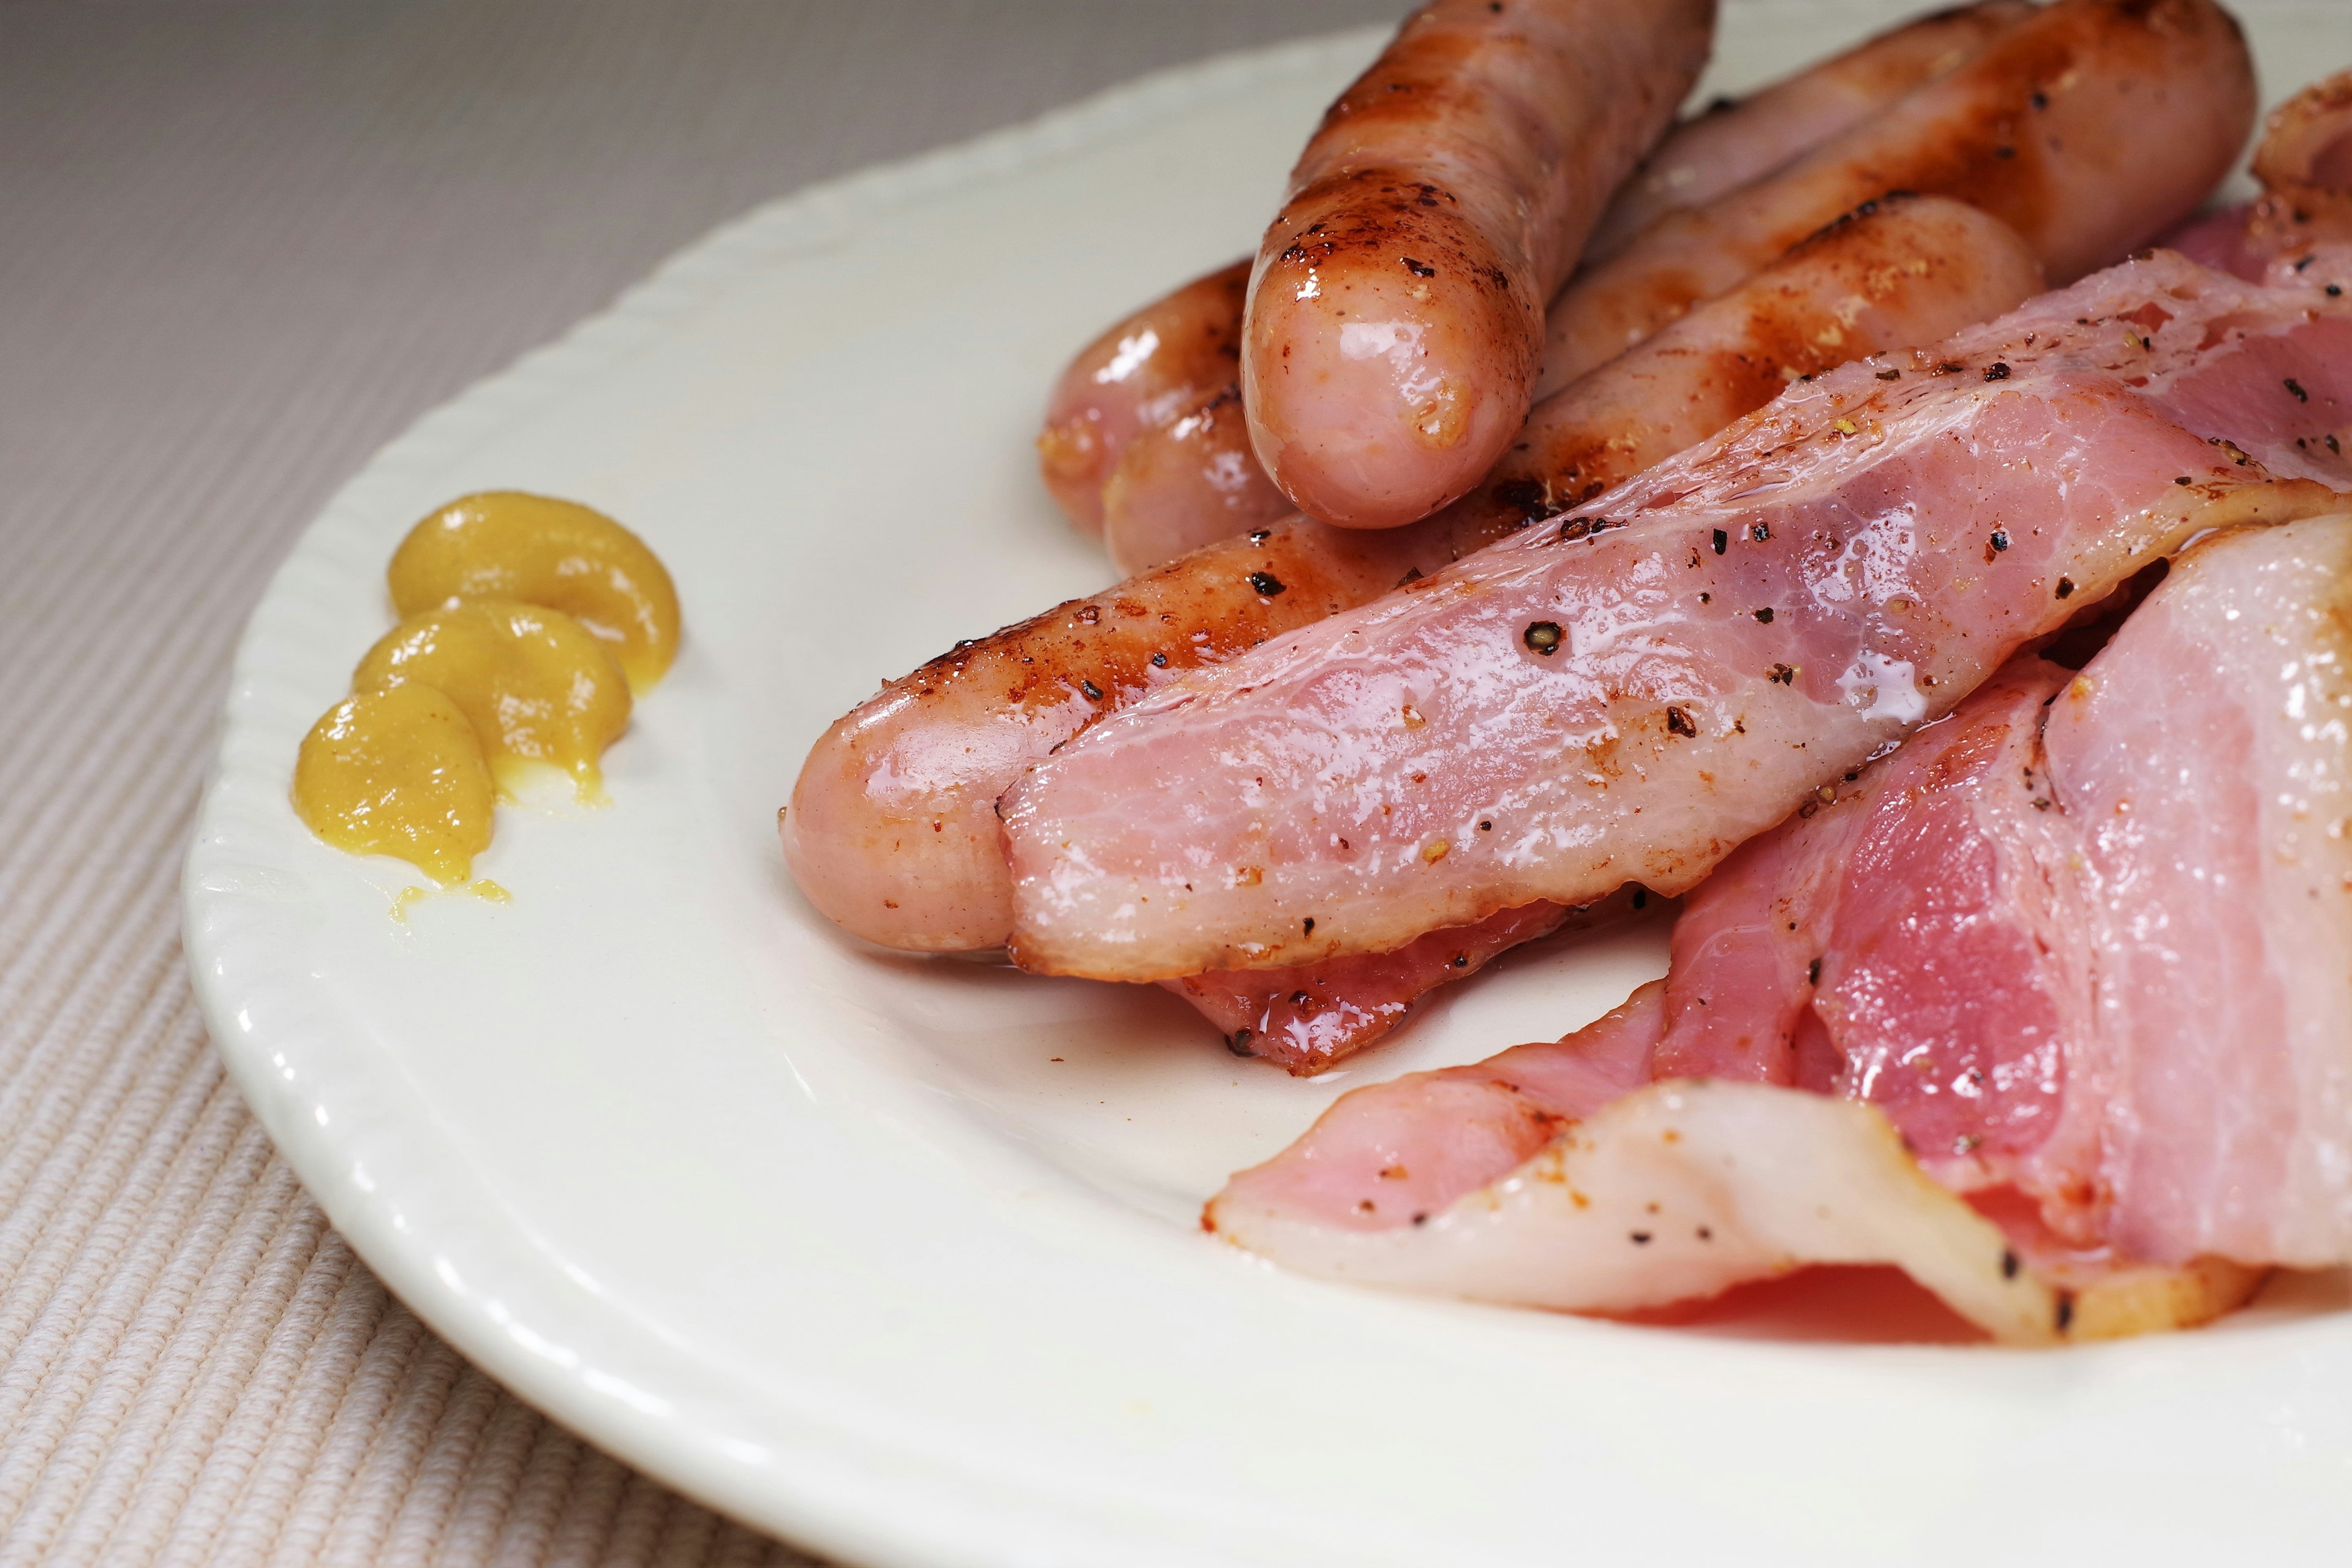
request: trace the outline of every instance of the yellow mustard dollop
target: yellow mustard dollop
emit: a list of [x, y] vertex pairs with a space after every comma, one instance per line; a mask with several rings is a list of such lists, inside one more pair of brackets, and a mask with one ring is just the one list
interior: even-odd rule
[[304, 823], [326, 843], [352, 854], [384, 854], [408, 860], [442, 883], [464, 882], [470, 877], [471, 860], [491, 842], [495, 788], [475, 729], [454, 700], [431, 686], [409, 684], [355, 695], [336, 705], [311, 729], [298, 754], [293, 788], [294, 804]]
[[642, 541], [613, 519], [578, 503], [514, 490], [467, 495], [436, 510], [415, 527], [397, 550], [387, 573], [395, 611], [404, 618], [462, 599], [507, 598], [562, 610], [614, 646], [615, 657], [635, 694], [642, 695], [659, 680], [676, 657], [680, 633], [680, 607], [668, 573]]
[[[352, 853], [396, 855], [444, 885], [464, 883], [491, 838], [495, 799], [525, 794], [532, 773], [560, 771], [582, 802], [602, 803], [601, 754], [626, 728], [635, 697], [652, 688], [675, 659], [681, 630], [677, 601], [667, 572], [638, 538], [603, 514], [574, 503], [513, 491], [467, 496], [428, 516], [404, 539], [387, 574], [401, 624], [371, 648], [354, 671], [351, 696], [321, 719], [301, 743], [291, 792], [298, 816], [327, 843]], [[504, 900], [504, 890], [482, 882], [474, 889]]]
[[531, 769], [554, 768], [569, 775], [579, 799], [593, 804], [603, 798], [598, 759], [626, 727], [632, 703], [629, 686], [605, 643], [562, 611], [508, 600], [478, 600], [409, 616], [364, 656], [353, 675], [353, 689], [368, 692], [415, 682], [444, 692], [470, 721], [499, 793], [512, 799], [525, 792]]

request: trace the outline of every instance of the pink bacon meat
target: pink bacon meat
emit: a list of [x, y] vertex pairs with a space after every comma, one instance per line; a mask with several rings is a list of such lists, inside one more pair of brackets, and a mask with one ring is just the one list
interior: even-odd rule
[[[1819, 808], [1745, 847], [1691, 898], [1676, 926], [1669, 978], [1578, 1036], [1347, 1096], [1283, 1156], [1235, 1177], [1208, 1211], [1213, 1227], [1307, 1268], [1505, 1299], [1615, 1307], [1722, 1289], [1758, 1265], [1736, 1233], [1765, 1173], [1753, 1168], [1708, 1200], [1733, 1212], [1724, 1235], [1700, 1239], [1678, 1214], [1634, 1220], [1644, 1240], [1609, 1236], [1590, 1279], [1575, 1277], [1601, 1234], [1529, 1211], [1528, 1163], [1564, 1142], [1602, 1167], [1612, 1125], [1648, 1125], [1698, 1079], [1751, 1085], [1717, 1145], [1769, 1138], [1759, 1129], [1841, 1102], [1886, 1120], [1943, 1193], [1965, 1194], [2006, 1234], [2005, 1281], [2024, 1268], [2053, 1289], [2052, 1329], [2089, 1334], [2192, 1321], [2242, 1297], [2263, 1265], [2323, 1266], [2352, 1259], [2352, 845], [2341, 827], [2352, 809], [2352, 514], [2228, 532], [2194, 549], [2080, 675], [2028, 656]], [[1828, 1197], [1842, 1213], [1942, 1213], [1947, 1240], [1969, 1231], [1893, 1165]], [[1948, 1300], [1998, 1332], [2000, 1294], [1980, 1263]], [[1772, 1178], [1811, 1199], [1853, 1170], [1799, 1158]], [[1933, 1262], [1938, 1246], [1847, 1235], [1844, 1253]]]
[[1008, 790], [1000, 808], [1014, 883], [1014, 956], [1039, 971], [1141, 981], [1376, 952], [1539, 900], [1579, 905], [1635, 880], [1670, 896], [1692, 886], [1734, 847], [1963, 696], [2015, 650], [2239, 506], [2271, 504], [2240, 493], [2264, 478], [2341, 476], [2341, 456], [2311, 442], [2352, 405], [2352, 312], [2317, 290], [2260, 289], [2162, 253], [2095, 277], [1929, 351], [1861, 362], [1830, 374], [1582, 512], [1500, 542], [1404, 593], [1290, 634], [1103, 721]]

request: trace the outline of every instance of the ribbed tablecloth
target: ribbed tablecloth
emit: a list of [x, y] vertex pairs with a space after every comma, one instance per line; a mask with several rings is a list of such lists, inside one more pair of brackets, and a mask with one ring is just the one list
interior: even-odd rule
[[175, 884], [236, 633], [278, 557], [334, 487], [419, 414], [590, 311], [701, 230], [803, 184], [1014, 121], [1144, 71], [1227, 49], [1399, 15], [1404, 0], [748, 0], [140, 5], [0, 3], [0, 1568], [26, 1563], [804, 1563], [582, 1445], [464, 1363], [388, 1294], [328, 1226], [223, 1078], [182, 972]]

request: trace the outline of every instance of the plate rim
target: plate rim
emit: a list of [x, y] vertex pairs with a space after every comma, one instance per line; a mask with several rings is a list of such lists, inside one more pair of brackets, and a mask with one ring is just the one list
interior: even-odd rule
[[[401, 1232], [382, 1203], [354, 1184], [340, 1147], [310, 1121], [314, 1107], [270, 1070], [273, 1042], [325, 1026], [314, 1001], [251, 969], [244, 941], [270, 872], [240, 848], [239, 792], [284, 792], [285, 757], [238, 743], [289, 668], [307, 659], [289, 612], [307, 574], [381, 571], [365, 534], [379, 527], [391, 492], [655, 340], [667, 326], [774, 261], [849, 242], [864, 223], [908, 209], [937, 192], [1009, 178], [1276, 79], [1323, 72], [1363, 56], [1391, 29], [1383, 25], [1303, 37], [1160, 70], [1010, 128], [806, 186], [723, 224], [675, 253], [601, 310], [419, 417], [337, 489], [277, 567], [240, 635], [181, 881], [183, 943], [201, 1014], [231, 1078], [279, 1151], [356, 1252], [418, 1317], [503, 1385], [608, 1452], [724, 1512], [830, 1556], [861, 1562], [947, 1563], [1054, 1561], [1196, 1562], [1189, 1537], [1165, 1554], [1105, 1526], [1120, 1500], [1047, 1514], [1029, 1497], [1004, 1499], [982, 1467], [942, 1467], [845, 1426], [813, 1433], [811, 1448], [748, 1456], [720, 1432], [648, 1426], [641, 1391], [599, 1385], [589, 1364], [567, 1369], [520, 1350], [511, 1333], [437, 1269], [425, 1237]], [[1855, 11], [1854, 0], [1731, 0], [1742, 12], [1800, 19]], [[2289, 15], [2314, 8], [2309, 0], [2239, 0], [2238, 9]]]
[[[723, 222], [669, 255], [603, 307], [415, 418], [332, 493], [274, 570], [238, 636], [179, 887], [184, 957], [208, 1034], [246, 1103], [339, 1233], [403, 1304], [501, 1384], [601, 1448], [684, 1494], [796, 1545], [847, 1561], [944, 1564], [1005, 1561], [986, 1544], [1008, 1535], [860, 1501], [856, 1479], [890, 1478], [883, 1489], [910, 1492], [936, 1513], [942, 1488], [978, 1489], [989, 1481], [977, 1468], [945, 1473], [840, 1426], [814, 1436], [828, 1446], [869, 1447], [864, 1464], [825, 1465], [812, 1452], [782, 1463], [730, 1450], [727, 1439], [684, 1427], [685, 1443], [656, 1441], [639, 1391], [599, 1385], [593, 1366], [562, 1370], [526, 1352], [429, 1260], [423, 1237], [403, 1233], [320, 1141], [308, 1101], [286, 1091], [270, 1060], [278, 1039], [320, 1024], [313, 1011], [244, 965], [245, 899], [272, 900], [271, 871], [242, 850], [232, 797], [243, 788], [283, 791], [284, 758], [240, 756], [238, 742], [291, 661], [299, 662], [282, 613], [306, 574], [382, 570], [352, 548], [407, 476], [433, 468], [656, 337], [664, 328], [773, 261], [850, 242], [863, 225], [908, 209], [937, 192], [1007, 179], [1278, 79], [1322, 74], [1369, 54], [1393, 28], [1377, 25], [1316, 34], [1152, 71], [1010, 126], [803, 186]], [[1016, 1505], [1010, 1519], [1033, 1552], [1087, 1553], [1122, 1542]], [[960, 1519], [1007, 1514], [1001, 1497], [965, 1498]], [[1763, 0], [1770, 7], [1811, 11], [1839, 0]], [[291, 1014], [291, 1027], [251, 1025], [247, 1019]], [[1056, 1540], [1030, 1534], [1044, 1521]]]

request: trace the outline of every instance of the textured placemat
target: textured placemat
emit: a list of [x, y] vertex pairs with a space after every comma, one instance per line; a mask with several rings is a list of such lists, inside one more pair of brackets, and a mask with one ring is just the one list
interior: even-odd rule
[[420, 413], [590, 310], [704, 228], [793, 186], [1018, 120], [1141, 71], [1229, 48], [1397, 15], [1403, 0], [862, 0], [856, 5], [726, 3], [67, 5], [0, 3], [0, 1563], [805, 1563], [628, 1471], [520, 1405], [425, 1330], [332, 1233], [222, 1078], [181, 972], [175, 882], [235, 635], [278, 556], [338, 482]]

